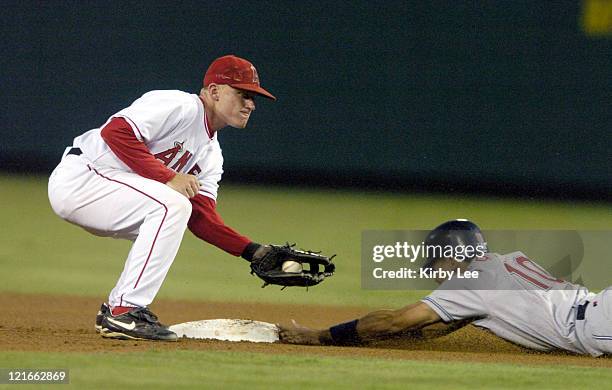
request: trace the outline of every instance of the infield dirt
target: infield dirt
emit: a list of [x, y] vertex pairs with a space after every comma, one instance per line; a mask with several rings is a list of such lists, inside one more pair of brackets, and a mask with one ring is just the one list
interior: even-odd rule
[[[492, 363], [499, 363], [563, 365], [578, 365], [596, 367], [612, 367], [612, 358], [595, 358], [561, 353], [538, 353], [529, 351], [504, 341], [485, 331], [469, 326], [447, 336], [431, 341], [416, 341], [396, 340], [363, 348], [302, 346], [279, 344], [242, 343], [183, 339], [176, 343], [110, 340], [101, 338], [94, 330], [94, 320], [96, 312], [103, 299], [64, 296], [0, 293], [0, 299], [3, 303], [0, 312], [0, 351], [97, 352], [134, 352], [140, 350], [209, 350], [321, 355], [352, 357], [371, 357], [397, 359], [443, 361], [470, 361]], [[167, 324], [206, 319], [223, 318], [251, 319], [274, 323], [288, 323], [292, 318], [306, 326], [321, 327], [359, 317], [370, 310], [364, 308], [346, 307], [204, 302], [160, 300], [150, 307]]]

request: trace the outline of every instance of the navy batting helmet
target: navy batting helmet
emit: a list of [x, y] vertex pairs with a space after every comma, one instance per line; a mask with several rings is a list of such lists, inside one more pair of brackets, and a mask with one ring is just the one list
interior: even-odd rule
[[476, 253], [480, 254], [488, 252], [487, 244], [483, 235], [479, 227], [474, 223], [465, 219], [456, 219], [441, 224], [430, 232], [424, 242], [426, 250], [427, 260], [422, 268], [430, 268], [435, 260], [446, 257], [444, 248], [452, 247], [453, 252], [456, 256], [451, 256], [457, 259], [456, 253], [460, 247], [464, 250], [469, 247], [476, 249], [470, 253], [466, 252], [462, 253], [463, 259], [461, 261], [465, 260], [470, 261], [476, 256]]

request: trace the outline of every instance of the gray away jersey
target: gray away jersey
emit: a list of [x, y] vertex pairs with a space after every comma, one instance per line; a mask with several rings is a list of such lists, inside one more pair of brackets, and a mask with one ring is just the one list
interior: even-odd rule
[[[471, 324], [488, 329], [500, 337], [523, 346], [542, 351], [561, 349], [573, 352], [597, 356], [602, 354], [602, 346], [590, 346], [592, 334], [584, 335], [584, 320], [576, 327], [576, 314], [577, 306], [602, 294], [594, 295], [584, 287], [554, 278], [520, 251], [504, 255], [489, 253], [485, 257], [474, 259], [467, 269], [471, 271], [479, 270], [479, 277], [475, 279], [462, 279], [455, 277], [442, 283], [440, 287], [422, 300], [426, 304], [438, 314], [445, 323], [468, 318], [478, 318]], [[612, 335], [612, 321], [603, 325]], [[600, 306], [605, 307], [602, 296]], [[593, 318], [592, 322], [602, 322]], [[610, 349], [612, 342], [608, 342]], [[586, 316], [589, 320], [589, 311]], [[593, 311], [598, 309], [588, 308]]]

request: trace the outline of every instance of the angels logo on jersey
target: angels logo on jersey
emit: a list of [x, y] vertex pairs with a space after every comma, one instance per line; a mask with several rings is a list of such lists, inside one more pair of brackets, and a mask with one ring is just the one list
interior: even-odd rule
[[[176, 162], [171, 166], [170, 165], [177, 155], [183, 152], [184, 146], [183, 147], [184, 142], [174, 141], [174, 147], [158, 153], [153, 156], [158, 159], [164, 163], [164, 164], [179, 173], [187, 164], [193, 155], [190, 151], [186, 150], [184, 152]], [[197, 164], [187, 173], [192, 174], [196, 174], [201, 171]]]
[[179, 141], [175, 141], [174, 144], [174, 146], [179, 148], [179, 152], [183, 150], [184, 141], [180, 142]]

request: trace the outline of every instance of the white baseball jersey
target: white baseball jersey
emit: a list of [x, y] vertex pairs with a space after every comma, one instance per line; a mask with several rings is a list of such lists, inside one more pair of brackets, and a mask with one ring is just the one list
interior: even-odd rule
[[[477, 258], [469, 265], [468, 270], [480, 272], [477, 279], [462, 279], [455, 277], [442, 283], [439, 288], [422, 300], [446, 322], [470, 318], [478, 318], [471, 324], [488, 329], [498, 336], [520, 345], [537, 350], [545, 351], [559, 349], [596, 356], [612, 352], [612, 298], [607, 290], [597, 295], [590, 293], [586, 288], [555, 278], [521, 252], [514, 252], [506, 255], [491, 253], [482, 258]], [[578, 315], [580, 305], [584, 305], [589, 300], [591, 304], [586, 307], [583, 320]]]
[[[129, 253], [121, 276], [110, 294], [108, 303], [112, 306], [147, 306], [153, 301], [177, 253], [192, 212], [192, 205], [186, 197], [163, 183], [140, 176], [134, 172], [113, 153], [101, 136], [102, 126], [75, 138], [73, 146], [81, 149], [82, 155], [65, 152], [62, 160], [50, 176], [48, 190], [51, 206], [60, 217], [96, 235], [128, 239], [134, 242]], [[179, 91], [153, 91], [145, 94], [128, 107], [111, 116], [124, 118], [130, 125], [136, 137], [144, 142], [153, 155], [174, 171], [196, 175], [201, 183], [199, 193], [216, 201], [219, 181], [221, 177], [223, 159], [216, 135], [208, 128], [203, 104], [198, 96]]]
[[[176, 90], [158, 90], [146, 93], [126, 108], [111, 116], [109, 120], [114, 117], [123, 117], [131, 126], [137, 139], [145, 143], [153, 155], [164, 162], [168, 167], [177, 172], [195, 174], [200, 182], [200, 193], [216, 201], [218, 185], [223, 172], [223, 159], [221, 149], [217, 139], [217, 134], [208, 129], [204, 107], [198, 95], [190, 94]], [[74, 139], [73, 146], [80, 148], [85, 156], [96, 165], [124, 170], [128, 172], [133, 172], [111, 150], [100, 135], [101, 128], [91, 130]]]

